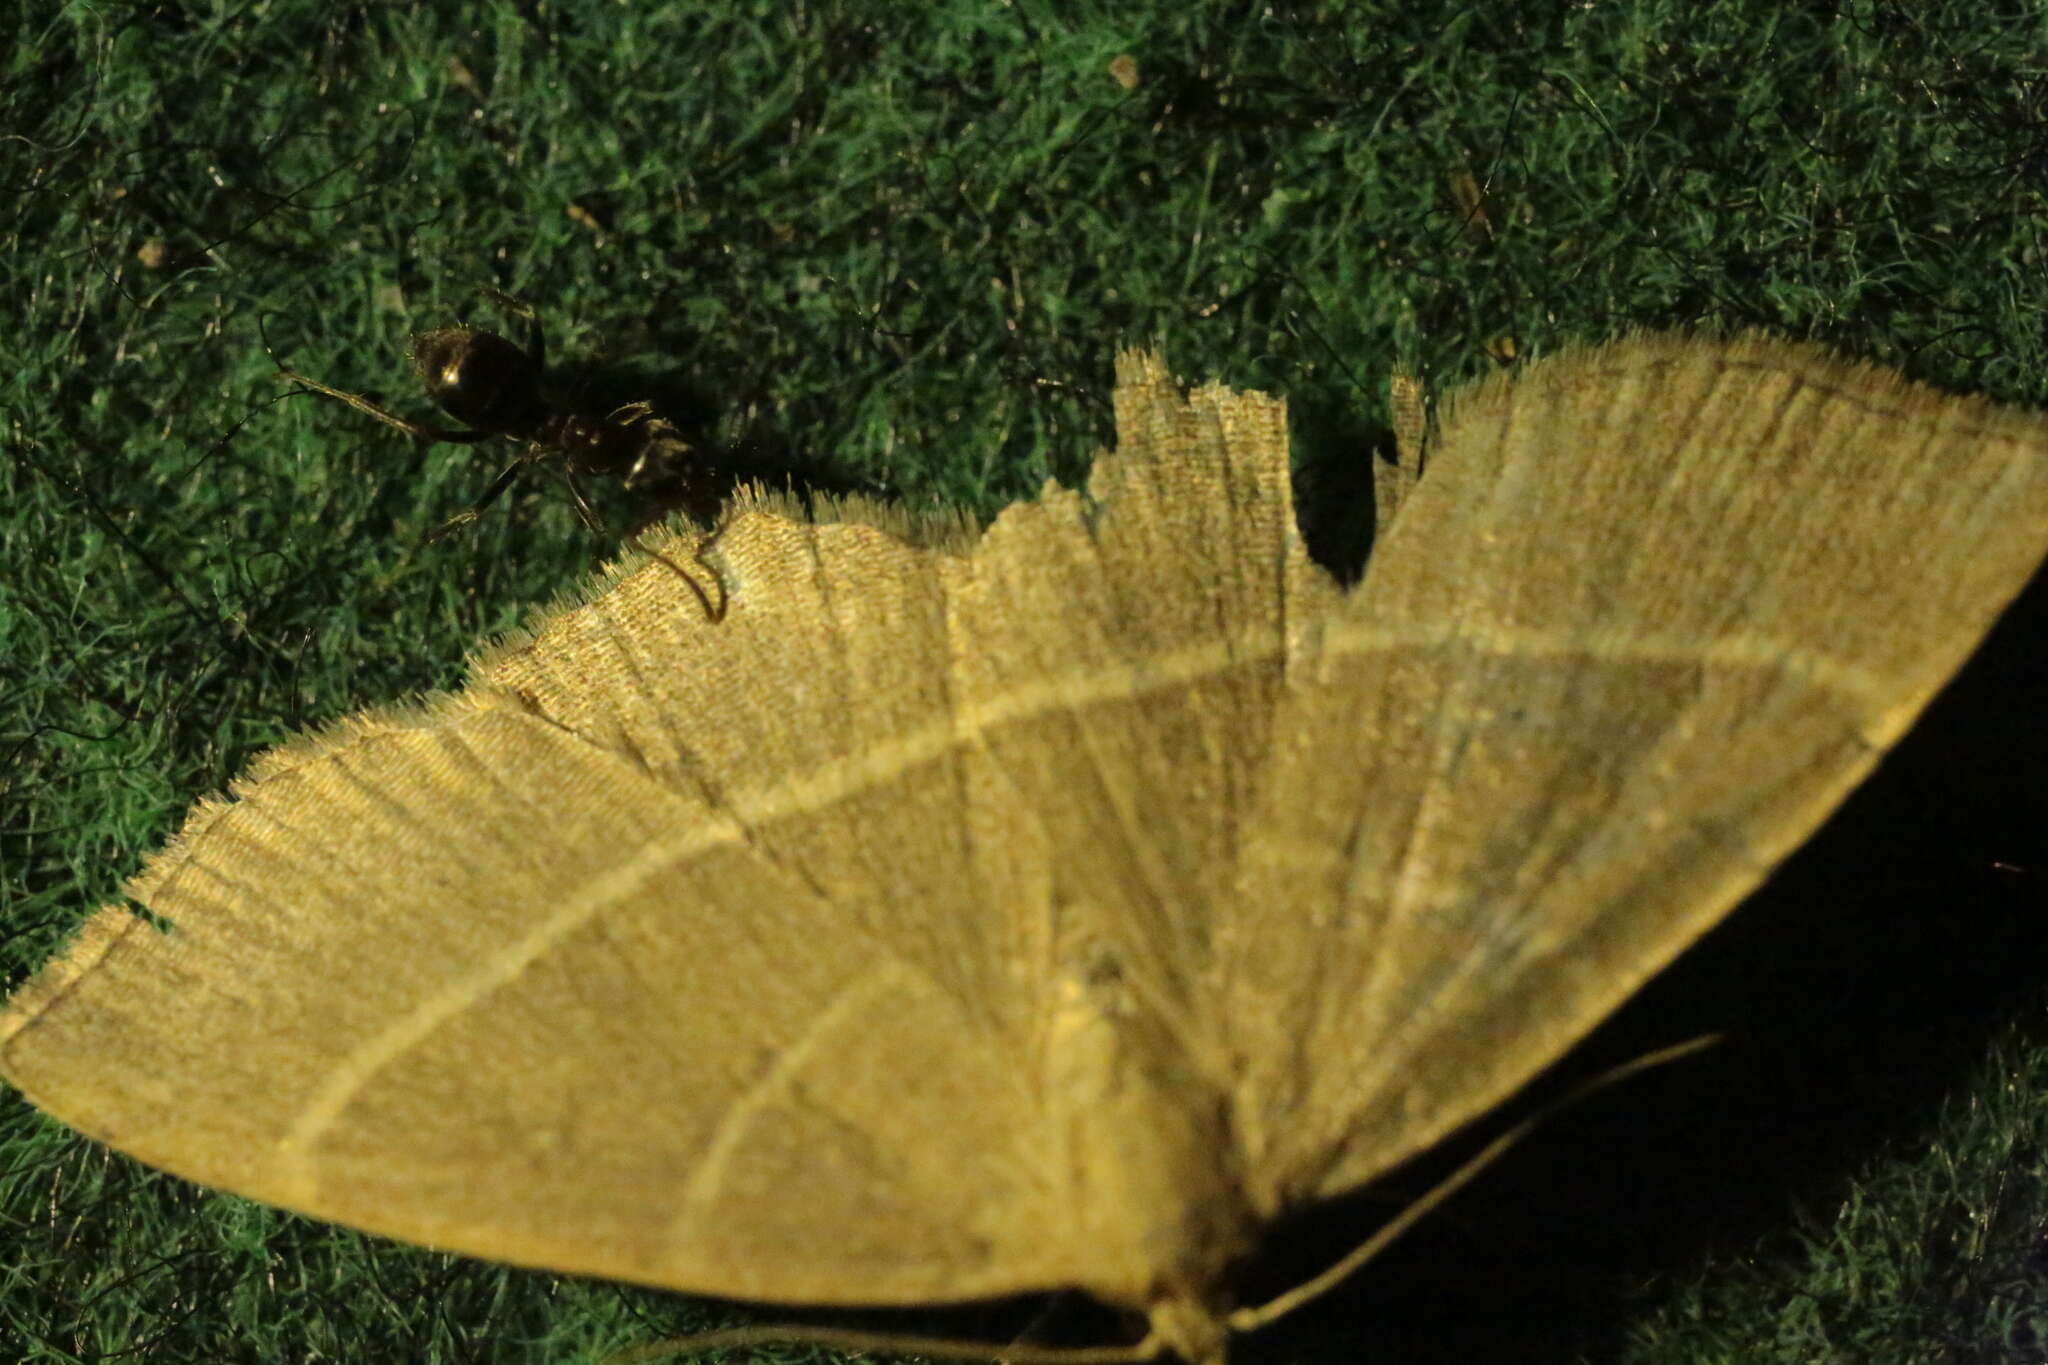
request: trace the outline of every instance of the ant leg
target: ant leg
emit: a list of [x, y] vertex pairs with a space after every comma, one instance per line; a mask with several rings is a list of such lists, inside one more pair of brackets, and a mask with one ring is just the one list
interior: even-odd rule
[[607, 528], [586, 499], [572, 471], [564, 467], [559, 470], [567, 486], [581, 519], [588, 529], [602, 536], [607, 533]]
[[489, 286], [484, 286], [481, 292], [508, 313], [522, 320], [527, 330], [527, 350], [537, 371], [546, 371], [546, 341], [542, 324], [535, 309], [522, 299]]
[[281, 377], [304, 388], [339, 400], [361, 412], [427, 443], [443, 442], [463, 444], [492, 439], [494, 432], [449, 429], [417, 422], [401, 417], [360, 395], [337, 389], [280, 366], [279, 373]]
[[522, 458], [505, 468], [485, 491], [465, 510], [450, 518], [426, 537], [426, 544], [434, 543], [474, 521], [513, 484], [527, 461]]
[[[698, 541], [693, 558], [711, 577], [719, 590], [716, 605], [699, 583], [670, 558], [645, 543], [636, 532], [626, 535], [623, 542], [632, 549], [664, 564], [680, 578], [696, 597], [708, 620], [715, 623], [724, 618], [728, 596], [724, 583], [717, 570], [705, 557], [705, 552], [721, 532], [721, 527]], [[602, 535], [606, 529], [584, 496], [572, 472], [563, 468], [562, 474], [582, 518], [590, 529]]]
[[681, 579], [697, 599], [708, 621], [715, 624], [724, 619], [729, 603], [729, 591], [717, 569], [706, 557], [706, 553], [722, 532], [722, 527], [699, 539], [693, 553], [693, 559], [710, 577], [718, 590], [715, 604], [710, 594], [672, 559], [645, 543], [637, 533], [627, 535], [623, 542], [634, 550], [662, 563]]
[[270, 348], [260, 315], [258, 325], [265, 352], [276, 366], [281, 377], [308, 390], [334, 398], [423, 442], [472, 443], [492, 438], [493, 432], [448, 429], [411, 421], [394, 414], [363, 396], [338, 389], [293, 371], [279, 362]]
[[[723, 620], [729, 603], [729, 592], [722, 576], [707, 556], [724, 532], [726, 524], [721, 522], [706, 535], [699, 538], [693, 550], [693, 559], [711, 578], [718, 588], [718, 602], [715, 612], [706, 603], [708, 619], [714, 623]], [[704, 601], [704, 595], [699, 593], [700, 602]]]

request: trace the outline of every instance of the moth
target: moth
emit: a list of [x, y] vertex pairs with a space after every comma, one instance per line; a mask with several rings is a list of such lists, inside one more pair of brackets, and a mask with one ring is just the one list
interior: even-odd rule
[[1185, 394], [1155, 356], [1119, 358], [1118, 441], [1081, 492], [1056, 489], [944, 544], [744, 498], [719, 541], [732, 606], [718, 630], [687, 628], [674, 578], [644, 565], [479, 657], [463, 691], [354, 718], [271, 751], [148, 863], [123, 904], [105, 908], [0, 1011], [0, 1074], [53, 1117], [167, 1172], [367, 1231], [508, 1262], [774, 1304], [905, 1305], [1077, 1288], [1144, 1324], [1086, 1359], [1224, 1361], [1229, 1343], [1319, 1291], [1360, 1257], [1263, 1306], [1236, 1302], [1232, 1274], [1282, 1217], [1369, 1183], [1499, 1105], [1728, 912], [1811, 833], [1912, 723], [2048, 553], [2048, 423], [1789, 343], [1645, 336], [1535, 362], [1442, 404], [1427, 464], [1384, 515], [1362, 581], [1347, 588], [1307, 556], [1294, 511], [1284, 404], [1212, 385]]

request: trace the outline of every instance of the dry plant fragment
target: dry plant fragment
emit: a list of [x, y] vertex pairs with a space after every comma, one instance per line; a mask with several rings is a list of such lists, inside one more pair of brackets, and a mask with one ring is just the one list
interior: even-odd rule
[[1086, 496], [1054, 487], [951, 549], [744, 504], [718, 540], [731, 607], [715, 629], [671, 573], [647, 563], [479, 659], [461, 693], [355, 717], [263, 756], [225, 799], [207, 800], [129, 890], [174, 931], [108, 907], [0, 1013], [0, 1072], [50, 1114], [157, 1167], [349, 1226], [522, 1264], [781, 1304], [907, 1304], [1072, 1287], [1149, 1317], [1139, 1353], [1220, 1362], [1233, 1325], [1226, 1271], [1286, 1211], [1357, 1188], [1499, 1103], [1722, 916], [1839, 803], [1959, 665], [2048, 548], [2048, 425], [1787, 344], [1645, 337], [1541, 362], [1447, 401], [1428, 461], [1350, 592], [1307, 558], [1294, 520], [1282, 404], [1210, 385], [1184, 397], [1155, 357], [1119, 358], [1118, 452], [1098, 459]]

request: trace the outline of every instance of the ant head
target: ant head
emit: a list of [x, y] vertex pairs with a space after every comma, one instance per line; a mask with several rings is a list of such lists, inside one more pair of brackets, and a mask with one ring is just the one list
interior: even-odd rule
[[532, 430], [545, 414], [541, 392], [542, 374], [531, 355], [498, 334], [457, 326], [423, 333], [413, 341], [413, 364], [427, 392], [448, 414], [473, 427], [499, 434], [522, 435]]

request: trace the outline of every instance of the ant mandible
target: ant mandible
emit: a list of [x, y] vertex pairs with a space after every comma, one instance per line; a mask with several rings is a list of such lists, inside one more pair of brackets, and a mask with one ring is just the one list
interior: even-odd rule
[[[577, 476], [618, 477], [629, 490], [667, 489], [694, 492], [693, 447], [646, 402], [630, 403], [600, 418], [553, 406], [545, 395], [546, 339], [538, 315], [529, 304], [497, 289], [480, 291], [525, 324], [528, 342], [524, 348], [495, 333], [467, 326], [436, 329], [414, 337], [412, 367], [431, 398], [468, 429], [454, 429], [406, 419], [359, 394], [341, 390], [279, 365], [284, 379], [338, 400], [425, 443], [473, 444], [503, 437], [525, 442], [525, 447], [470, 506], [429, 535], [429, 544], [472, 522], [511, 487], [525, 467], [554, 459], [584, 524], [603, 535], [605, 528], [577, 483]], [[690, 587], [711, 621], [722, 620], [728, 602], [723, 582], [704, 556], [716, 533], [699, 542], [695, 557], [719, 585], [717, 600], [669, 558], [641, 542], [636, 532], [625, 537], [627, 545], [668, 565]]]

